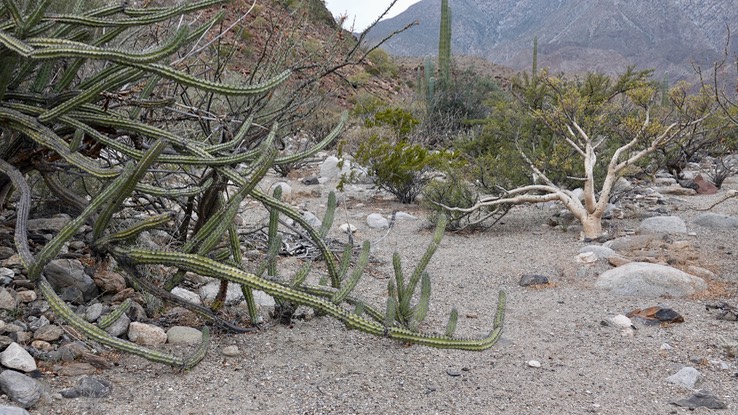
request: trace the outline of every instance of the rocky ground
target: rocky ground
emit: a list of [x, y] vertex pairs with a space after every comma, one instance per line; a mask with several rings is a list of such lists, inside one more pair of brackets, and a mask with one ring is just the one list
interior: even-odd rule
[[[412, 346], [346, 329], [334, 320], [309, 314], [286, 327], [267, 318], [260, 331], [241, 335], [220, 333], [214, 336], [207, 358], [192, 370], [184, 373], [132, 356], [106, 351], [89, 342], [75, 361], [34, 359], [39, 369], [22, 376], [38, 385], [43, 395], [28, 411], [33, 414], [348, 414], [478, 414], [501, 413], [528, 414], [621, 414], [738, 413], [738, 322], [705, 307], [723, 302], [738, 307], [738, 226], [728, 220], [738, 217], [738, 198], [733, 197], [710, 210], [728, 221], [704, 225], [703, 210], [738, 188], [738, 177], [731, 177], [716, 195], [675, 195], [671, 180], [642, 186], [620, 205], [607, 225], [620, 239], [608, 242], [614, 252], [586, 247], [594, 244], [581, 241], [578, 226], [551, 219], [560, 209], [554, 206], [522, 206], [513, 209], [501, 223], [480, 234], [447, 234], [428, 268], [434, 282], [430, 311], [422, 330], [442, 333], [451, 307], [459, 309], [458, 336], [480, 337], [490, 329], [497, 305], [498, 290], [508, 293], [503, 337], [492, 349], [481, 352], [452, 351]], [[419, 260], [432, 236], [423, 209], [401, 205], [365, 186], [357, 186], [343, 194], [334, 227], [347, 222], [357, 226], [356, 239], [372, 241], [372, 262], [357, 291], [365, 300], [380, 307], [385, 302], [387, 279], [392, 275], [391, 254], [400, 251], [406, 269]], [[634, 262], [660, 264], [685, 271], [703, 280], [660, 277], [625, 283], [632, 291], [626, 296], [602, 285], [602, 274]], [[6, 312], [4, 331], [8, 341], [28, 351], [39, 330], [37, 320]], [[291, 181], [293, 204], [321, 216], [329, 184], [303, 185], [296, 177]], [[683, 318], [660, 321], [634, 316], [626, 325], [617, 325], [629, 312], [654, 306], [675, 311]], [[11, 282], [19, 276], [7, 276], [3, 292], [18, 304], [37, 304], [23, 288]], [[396, 211], [405, 211], [416, 218], [399, 215], [390, 229], [368, 227], [366, 217], [375, 212], [388, 219]], [[61, 344], [75, 339], [74, 333], [62, 330], [56, 338], [48, 337], [51, 352], [61, 350]], [[542, 275], [549, 280], [544, 285], [520, 286], [523, 275]], [[158, 348], [185, 356], [194, 346], [166, 344]], [[148, 320], [163, 326], [182, 323], [180, 318]], [[246, 222], [264, 219], [262, 211], [253, 208]], [[299, 258], [283, 258], [283, 267], [298, 266]], [[75, 385], [83, 396], [65, 399]], [[0, 404], [20, 406], [5, 394]], [[679, 407], [673, 402], [702, 396]], [[656, 222], [651, 217], [682, 219]], [[346, 239], [336, 229], [333, 236]]]

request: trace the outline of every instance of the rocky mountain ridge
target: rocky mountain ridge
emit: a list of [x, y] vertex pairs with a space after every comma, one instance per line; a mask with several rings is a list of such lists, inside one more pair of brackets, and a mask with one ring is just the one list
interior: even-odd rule
[[[738, 20], [738, 0], [660, 0], [656, 1], [618, 0], [449, 0], [452, 13], [452, 53], [456, 55], [475, 55], [517, 69], [527, 69], [531, 66], [533, 38], [538, 37], [539, 67], [549, 67], [556, 71], [577, 72], [593, 70], [608, 73], [616, 73], [633, 64], [640, 68], [655, 68], [657, 74], [669, 73], [670, 79], [682, 79], [694, 76], [693, 62], [705, 68], [723, 56], [729, 26]], [[435, 55], [437, 50], [440, 13], [440, 2], [436, 0], [422, 0], [395, 17], [379, 23], [369, 38], [378, 39], [412, 21], [419, 22], [415, 27], [394, 37], [384, 46], [392, 54], [406, 56]]]

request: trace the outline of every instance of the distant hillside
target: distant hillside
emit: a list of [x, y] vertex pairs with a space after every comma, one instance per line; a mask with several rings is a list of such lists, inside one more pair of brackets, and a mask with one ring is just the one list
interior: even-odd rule
[[[532, 46], [535, 35], [539, 40], [539, 66], [570, 72], [593, 70], [609, 73], [621, 72], [630, 63], [642, 68], [655, 68], [658, 73], [669, 72], [671, 79], [689, 78], [694, 75], [692, 62], [707, 66], [722, 56], [727, 34], [726, 23], [735, 26], [738, 22], [738, 0], [448, 0], [452, 13], [452, 52], [456, 55], [471, 55], [480, 56], [499, 64], [519, 69], [529, 68], [532, 60]], [[440, 0], [422, 0], [396, 17], [380, 22], [371, 34], [370, 39], [376, 40], [412, 21], [418, 21], [418, 25], [390, 40], [384, 47], [389, 53], [404, 56], [434, 55], [437, 51]], [[733, 51], [738, 50], [733, 42]]]

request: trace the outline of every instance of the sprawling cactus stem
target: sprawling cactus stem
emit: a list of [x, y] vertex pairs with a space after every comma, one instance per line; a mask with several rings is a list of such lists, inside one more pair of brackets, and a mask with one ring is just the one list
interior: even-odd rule
[[[185, 114], [200, 122], [201, 130], [189, 128], [197, 122], [183, 121], [183, 131], [169, 132], [167, 123], [150, 119], [168, 119], [176, 102], [200, 95], [210, 111], [237, 96], [253, 97], [262, 103], [291, 75], [285, 70], [257, 84], [216, 82], [192, 75], [180, 58], [175, 66], [166, 63], [184, 47], [196, 41], [224, 15], [220, 12], [202, 25], [179, 28], [170, 39], [153, 48], [132, 50], [126, 33], [226, 2], [222, 0], [182, 1], [179, 6], [144, 9], [126, 8], [118, 4], [84, 12], [78, 9], [64, 14], [46, 14], [50, 0], [24, 2], [24, 8], [11, 0], [0, 0], [0, 137], [0, 196], [15, 188], [17, 193], [15, 242], [30, 279], [35, 282], [57, 316], [93, 340], [113, 348], [187, 370], [205, 357], [210, 332], [204, 327], [202, 344], [187, 359], [152, 350], [108, 335], [104, 329], [127, 310], [131, 302], [124, 303], [97, 326], [84, 321], [58, 296], [43, 275], [44, 266], [58, 255], [63, 246], [86, 223], [93, 223], [92, 244], [96, 257], [112, 256], [127, 274], [130, 285], [153, 296], [187, 308], [224, 329], [241, 332], [254, 328], [240, 328], [215, 313], [223, 305], [228, 284], [240, 284], [252, 323], [259, 317], [252, 290], [262, 290], [284, 304], [304, 305], [344, 323], [349, 328], [402, 341], [443, 348], [483, 350], [492, 346], [501, 334], [506, 296], [501, 292], [492, 331], [481, 339], [462, 339], [416, 332], [428, 312], [432, 278], [425, 270], [443, 235], [443, 220], [413, 273], [406, 278], [396, 255], [396, 278], [390, 282], [386, 312], [352, 295], [369, 260], [370, 244], [365, 242], [352, 268], [354, 245], [346, 245], [339, 265], [325, 240], [332, 225], [337, 202], [331, 192], [320, 229], [312, 228], [295, 208], [280, 200], [279, 190], [271, 197], [257, 187], [271, 167], [296, 162], [323, 149], [340, 134], [348, 115], [344, 113], [334, 130], [312, 147], [294, 155], [278, 155], [274, 145], [279, 129], [276, 122], [267, 136], [254, 128], [264, 111], [246, 106], [220, 120], [220, 113], [207, 122], [202, 120], [203, 108]], [[41, 169], [49, 189], [80, 212], [45, 246], [33, 253], [28, 243], [27, 226], [32, 190], [23, 173]], [[279, 280], [280, 219], [290, 218], [317, 250], [329, 287], [306, 285], [313, 264], [309, 260], [286, 283]], [[258, 201], [269, 211], [268, 253], [263, 263], [244, 263], [235, 221], [244, 203]], [[219, 279], [222, 287], [211, 309], [178, 297], [169, 292], [183, 282], [186, 272]], [[439, 61], [443, 78], [447, 79], [450, 66], [450, 12], [445, 0]], [[435, 82], [433, 63], [426, 59], [424, 84], [429, 110], [433, 105]], [[145, 265], [156, 265], [170, 273], [159, 282], [142, 272]], [[80, 177], [97, 187], [80, 196], [72, 184]], [[144, 241], [142, 234], [156, 231], [171, 238], [165, 243]], [[141, 213], [149, 205], [148, 216]]]

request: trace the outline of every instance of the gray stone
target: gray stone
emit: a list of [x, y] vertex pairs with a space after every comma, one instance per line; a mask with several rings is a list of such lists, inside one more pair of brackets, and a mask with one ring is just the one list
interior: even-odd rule
[[71, 219], [69, 215], [63, 214], [59, 214], [49, 218], [28, 219], [27, 231], [31, 232], [59, 232]]
[[674, 216], [658, 216], [644, 219], [639, 226], [637, 232], [642, 235], [659, 234], [683, 234], [687, 233], [686, 223], [680, 217]]
[[12, 400], [17, 403], [23, 408], [29, 408], [35, 405], [40, 399], [42, 395], [42, 387], [37, 381], [21, 373], [11, 370], [7, 370], [0, 373], [0, 387], [5, 394]]
[[176, 287], [170, 292], [173, 294], [188, 301], [188, 302], [199, 305], [202, 304], [201, 298], [198, 294], [180, 287]]
[[9, 258], [15, 254], [15, 250], [9, 247], [4, 246], [0, 246], [0, 260], [4, 260]]
[[102, 303], [94, 303], [87, 308], [85, 312], [85, 316], [84, 317], [86, 321], [91, 322], [95, 322], [102, 314], [104, 310], [104, 307]]
[[78, 384], [76, 387], [61, 391], [61, 395], [66, 398], [75, 398], [79, 397], [96, 398], [102, 398], [108, 396], [112, 391], [113, 385], [107, 380], [90, 376], [86, 376], [79, 379]]
[[371, 228], [376, 229], [385, 229], [389, 228], [389, 221], [380, 214], [378, 213], [373, 213], [368, 215], [366, 221], [367, 225]]
[[114, 337], [119, 337], [126, 333], [131, 322], [130, 318], [125, 314], [124, 314], [108, 327], [104, 330], [109, 334]]
[[30, 413], [26, 410], [22, 408], [11, 406], [4, 405], [0, 405], [0, 415], [30, 415]]
[[262, 291], [258, 290], [253, 290], [254, 301], [258, 305], [262, 307], [269, 307], [274, 308], [276, 304], [274, 298], [270, 295]]
[[78, 305], [84, 304], [85, 300], [83, 292], [77, 287], [70, 286], [62, 288], [59, 294], [60, 298], [64, 301]]
[[[220, 281], [213, 281], [199, 288], [199, 294], [202, 301], [206, 303], [211, 303], [215, 300], [220, 288]], [[226, 304], [229, 305], [238, 303], [244, 300], [240, 285], [232, 283], [229, 283], [226, 296]]]
[[592, 253], [599, 259], [608, 259], [613, 256], [617, 254], [613, 249], [606, 247], [598, 245], [587, 245], [589, 246], [582, 247], [579, 251], [579, 253]]
[[677, 269], [662, 265], [639, 262], [631, 262], [605, 272], [601, 274], [595, 283], [596, 288], [609, 291], [619, 295], [646, 297], [659, 297], [665, 295], [676, 297], [687, 296], [706, 289], [707, 285], [703, 279], [691, 275]]
[[519, 283], [520, 286], [528, 286], [541, 285], [545, 285], [549, 283], [548, 277], [541, 275], [531, 274], [522, 275]]
[[675, 374], [670, 376], [666, 379], [669, 383], [675, 384], [689, 389], [694, 389], [701, 376], [700, 372], [696, 369], [692, 367], [684, 367]]
[[34, 332], [33, 338], [37, 340], [41, 340], [51, 342], [58, 340], [64, 334], [64, 330], [60, 327], [56, 325], [47, 325], [40, 328]]
[[351, 166], [350, 165], [351, 163], [347, 160], [344, 161], [342, 167], [338, 168], [339, 160], [336, 156], [330, 156], [325, 159], [320, 168], [320, 172], [319, 176], [330, 181], [338, 180], [342, 174], [347, 174], [350, 170]]
[[417, 220], [417, 217], [409, 213], [400, 211], [396, 213], [395, 218], [397, 220]]
[[306, 220], [309, 225], [315, 228], [319, 228], [322, 224], [322, 222], [316, 215], [311, 212], [307, 211], [303, 211], [302, 213], [302, 217]]
[[661, 188], [660, 192], [664, 194], [682, 196], [693, 196], [697, 194], [696, 190], [691, 188], [682, 187], [681, 185], [676, 184], [667, 187]]
[[704, 213], [696, 217], [693, 221], [694, 224], [703, 227], [717, 229], [734, 229], [738, 228], [738, 218], [736, 217], [724, 215], [708, 212], [709, 213]]
[[83, 265], [78, 260], [66, 259], [57, 259], [52, 261], [44, 268], [44, 272], [49, 282], [58, 292], [63, 290], [68, 287], [76, 287], [83, 295], [87, 302], [97, 295], [98, 290], [92, 278], [85, 274]]
[[0, 278], [8, 278], [13, 279], [15, 275], [15, 273], [12, 269], [4, 267], [0, 267]]
[[0, 291], [0, 309], [10, 310], [14, 310], [17, 306], [16, 300], [13, 297], [4, 287]]
[[166, 331], [167, 339], [167, 343], [174, 344], [199, 344], [202, 340], [202, 334], [200, 330], [191, 327], [181, 326], [173, 326]]
[[135, 343], [146, 346], [157, 346], [165, 344], [167, 340], [167, 335], [164, 330], [160, 327], [139, 322], [133, 322], [129, 325], [128, 332], [128, 336], [129, 340]]
[[648, 246], [653, 241], [661, 239], [660, 235], [635, 235], [633, 236], [629, 236], [618, 238], [605, 242], [603, 246], [618, 252], [632, 251], [642, 249]]
[[32, 316], [28, 319], [29, 321], [28, 328], [33, 331], [34, 331], [38, 330], [45, 326], [49, 326], [50, 322], [44, 315], [41, 316], [37, 318]]
[[21, 346], [17, 343], [13, 341], [0, 355], [0, 363], [7, 368], [19, 370], [25, 372], [30, 372], [37, 369], [36, 363], [33, 357]]

